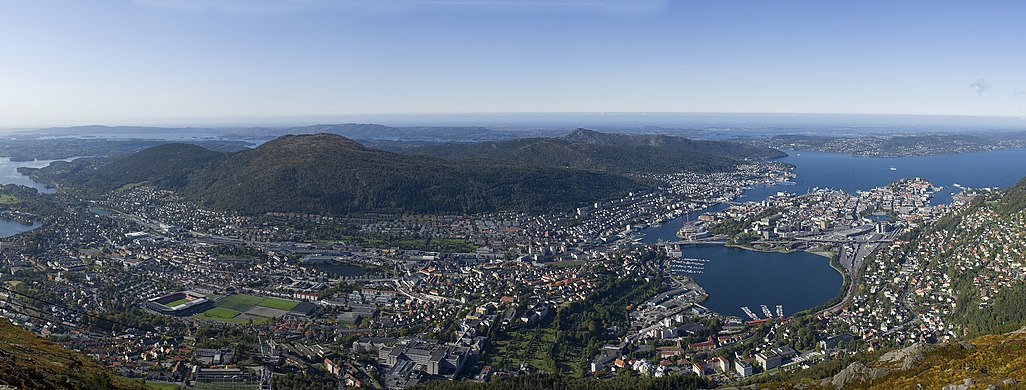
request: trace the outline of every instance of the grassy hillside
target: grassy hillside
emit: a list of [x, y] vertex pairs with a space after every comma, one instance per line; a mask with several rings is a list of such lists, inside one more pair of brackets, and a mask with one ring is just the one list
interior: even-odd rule
[[61, 346], [38, 337], [31, 333], [12, 324], [7, 319], [0, 319], [0, 384], [23, 389], [148, 389], [141, 383], [116, 376], [98, 363], [77, 352], [67, 350]]
[[[956, 343], [929, 348], [913, 347], [885, 355], [876, 361], [868, 364], [855, 363], [834, 377], [823, 380], [800, 380], [792, 382], [779, 382], [757, 385], [758, 389], [833, 389], [858, 390], [939, 389], [949, 385], [970, 385], [966, 387], [949, 387], [954, 389], [961, 388], [984, 389], [988, 388], [1003, 389], [1020, 389], [1026, 387], [1026, 330], [1004, 334], [984, 336], [965, 343]], [[741, 389], [756, 388], [750, 386]]]

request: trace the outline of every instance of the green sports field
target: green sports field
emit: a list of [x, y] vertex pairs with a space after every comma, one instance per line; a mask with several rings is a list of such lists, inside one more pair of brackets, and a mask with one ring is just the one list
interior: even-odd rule
[[261, 297], [245, 294], [236, 294], [219, 299], [215, 304], [218, 307], [232, 310], [240, 313], [245, 312], [256, 306], [282, 310], [290, 310], [296, 306], [300, 302], [276, 298]]
[[214, 307], [204, 312], [199, 314], [198, 316], [203, 317], [214, 319], [224, 320], [231, 319], [242, 313], [229, 309], [217, 307]]
[[183, 298], [169, 303], [164, 306], [170, 307], [174, 307], [184, 303], [189, 302], [189, 299]]

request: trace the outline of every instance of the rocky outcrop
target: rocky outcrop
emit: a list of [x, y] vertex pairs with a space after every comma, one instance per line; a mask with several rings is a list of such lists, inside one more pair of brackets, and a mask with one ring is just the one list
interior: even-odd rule
[[890, 373], [892, 371], [887, 368], [871, 368], [860, 362], [854, 362], [831, 378], [824, 379], [820, 384], [824, 386], [832, 386], [839, 389], [851, 383], [865, 382], [881, 378]]
[[899, 368], [903, 370], [907, 370], [913, 367], [924, 358], [925, 353], [932, 349], [928, 344], [918, 343], [902, 349], [889, 352], [880, 357], [877, 361]]

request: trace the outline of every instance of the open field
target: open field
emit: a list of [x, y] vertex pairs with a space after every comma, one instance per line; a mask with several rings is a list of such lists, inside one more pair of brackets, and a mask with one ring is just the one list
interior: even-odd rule
[[175, 383], [153, 382], [147, 382], [146, 384], [148, 387], [160, 390], [175, 390], [185, 388], [180, 385]]
[[300, 302], [274, 298], [265, 298], [257, 304], [257, 306], [288, 311], [295, 307]]
[[219, 307], [214, 307], [197, 315], [204, 317], [218, 319], [230, 319], [235, 317], [240, 314], [239, 312], [229, 309]]
[[217, 307], [224, 308], [240, 312], [246, 312], [256, 306], [287, 311], [295, 307], [300, 302], [274, 298], [267, 298], [244, 294], [236, 294], [219, 299], [215, 304]]

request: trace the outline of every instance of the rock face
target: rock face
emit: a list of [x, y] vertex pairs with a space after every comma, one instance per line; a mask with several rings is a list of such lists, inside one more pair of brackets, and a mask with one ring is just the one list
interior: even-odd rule
[[825, 379], [820, 383], [824, 386], [832, 386], [839, 389], [851, 383], [866, 382], [881, 378], [895, 370], [907, 370], [912, 368], [924, 358], [925, 353], [933, 348], [921, 342], [905, 348], [889, 352], [879, 358], [878, 362], [892, 368], [880, 367], [869, 367], [860, 362], [853, 363], [831, 378]]
[[931, 349], [928, 345], [921, 343], [917, 343], [903, 349], [889, 352], [880, 357], [878, 361], [885, 363], [896, 364], [900, 369], [905, 370], [912, 368], [923, 359], [925, 353]]
[[854, 362], [830, 379], [825, 379], [823, 385], [828, 386], [832, 384], [835, 388], [840, 389], [850, 383], [864, 382], [881, 378], [892, 371], [886, 368], [871, 368], [860, 362]]

